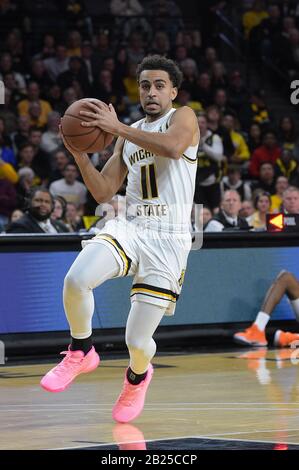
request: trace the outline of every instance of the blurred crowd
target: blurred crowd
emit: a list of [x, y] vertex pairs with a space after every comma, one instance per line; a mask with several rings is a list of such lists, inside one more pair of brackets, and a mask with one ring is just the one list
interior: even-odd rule
[[[53, 233], [88, 229], [93, 222], [97, 205], [84, 185], [74, 161], [63, 146], [59, 131], [60, 118], [74, 101], [90, 96], [114, 105], [120, 119], [128, 125], [142, 117], [135, 74], [137, 65], [147, 53], [163, 54], [177, 61], [184, 75], [183, 84], [174, 103], [175, 107], [188, 105], [195, 111], [201, 132], [194, 203], [204, 205], [204, 225], [206, 230], [215, 231], [232, 228], [265, 230], [265, 213], [282, 210], [299, 212], [299, 205], [288, 206], [286, 201], [288, 193], [299, 200], [299, 145], [297, 124], [289, 114], [278, 120], [270, 111], [262, 89], [248, 89], [241, 67], [223, 62], [217, 46], [217, 32], [212, 21], [208, 33], [204, 17], [186, 18], [183, 2], [171, 0], [116, 0], [99, 2], [67, 0], [53, 2], [0, 0], [0, 21], [4, 26], [0, 32], [0, 77], [5, 87], [5, 103], [0, 106], [0, 231], [21, 231], [17, 221], [29, 213], [37, 218], [37, 231]], [[258, 61], [264, 54], [293, 78], [299, 70], [299, 8], [296, 2], [285, 0], [275, 3], [245, 0], [240, 21], [244, 36], [250, 47], [250, 52]], [[89, 156], [94, 164], [100, 170], [112, 154], [113, 145], [103, 151]], [[218, 9], [225, 9], [228, 2], [209, 1], [207, 13], [212, 19]], [[45, 203], [44, 214], [32, 210], [32, 201], [38, 199], [38, 209]], [[98, 18], [91, 10], [100, 4], [102, 9]], [[192, 217], [193, 230], [198, 227], [199, 221]], [[48, 219], [60, 222], [46, 227]], [[125, 195], [125, 184], [118, 193]]]

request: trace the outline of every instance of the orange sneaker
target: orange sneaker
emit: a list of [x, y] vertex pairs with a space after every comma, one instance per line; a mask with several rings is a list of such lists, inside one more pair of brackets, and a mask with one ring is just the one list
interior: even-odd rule
[[287, 332], [285, 332], [281, 330], [277, 330], [274, 337], [274, 345], [278, 347], [284, 347], [291, 346], [292, 343], [296, 341], [299, 342], [299, 334], [295, 333]]
[[239, 332], [234, 334], [234, 340], [239, 343], [248, 345], [257, 346], [267, 346], [268, 343], [265, 336], [265, 332], [258, 329], [258, 327], [254, 324], [253, 324], [243, 332]]

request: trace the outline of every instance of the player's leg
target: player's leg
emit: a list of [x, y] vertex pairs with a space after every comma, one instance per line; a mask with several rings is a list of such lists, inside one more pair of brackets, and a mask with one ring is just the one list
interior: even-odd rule
[[[287, 295], [296, 316], [297, 322], [299, 319], [299, 282], [293, 274], [284, 270], [280, 275], [279, 279], [277, 278], [278, 289], [276, 295], [269, 292], [268, 298], [264, 299], [266, 300], [264, 308], [266, 312], [267, 311], [272, 308], [269, 315], [272, 313], [273, 309], [281, 299], [283, 295], [283, 291]], [[295, 333], [287, 332], [281, 330], [277, 330], [274, 337], [274, 345], [281, 347], [286, 347], [291, 345], [295, 341], [299, 342], [299, 334]], [[273, 308], [271, 303], [276, 301]], [[275, 286], [275, 282], [273, 286]]]
[[86, 355], [91, 348], [92, 320], [94, 309], [94, 302], [93, 289], [107, 280], [117, 276], [120, 269], [119, 264], [108, 247], [99, 243], [91, 243], [84, 248], [76, 259], [65, 277], [63, 293], [63, 297], [65, 312], [70, 326], [71, 336], [71, 350], [82, 350]]
[[130, 363], [125, 375], [124, 387], [113, 409], [113, 418], [119, 422], [128, 422], [136, 418], [141, 412], [143, 408], [146, 392], [153, 374], [153, 368], [150, 362], [156, 351], [156, 344], [152, 337], [165, 313], [166, 307], [164, 307], [141, 301], [134, 301], [132, 305], [127, 322], [126, 331], [126, 342], [130, 356]]
[[253, 324], [246, 330], [235, 334], [234, 339], [239, 342], [249, 345], [258, 346], [264, 346], [268, 344], [265, 336], [265, 329], [276, 306], [281, 300], [284, 295], [286, 294], [292, 302], [293, 308], [299, 312], [299, 283], [293, 274], [286, 271], [281, 271], [271, 285], [266, 294], [260, 310]]
[[71, 335], [71, 344], [65, 358], [55, 367], [44, 376], [41, 382], [41, 386], [48, 391], [57, 392], [62, 391], [81, 373], [89, 372], [97, 367], [99, 363], [99, 357], [92, 345], [91, 337], [92, 325], [92, 319], [94, 308], [94, 301], [92, 289], [101, 284], [108, 279], [117, 276], [120, 269], [120, 265], [108, 247], [100, 243], [91, 243], [84, 248], [80, 253], [71, 267], [65, 278], [63, 297], [66, 314], [70, 325]]

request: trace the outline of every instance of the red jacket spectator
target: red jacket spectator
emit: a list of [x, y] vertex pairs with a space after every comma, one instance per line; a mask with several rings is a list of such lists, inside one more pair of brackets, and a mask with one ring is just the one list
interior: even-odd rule
[[249, 168], [249, 172], [253, 177], [258, 178], [259, 176], [259, 169], [261, 164], [265, 162], [272, 163], [270, 164], [275, 165], [276, 160], [281, 156], [281, 150], [277, 143], [275, 134], [271, 132], [267, 132], [264, 137], [263, 141], [263, 145], [259, 147], [253, 152], [250, 163]]

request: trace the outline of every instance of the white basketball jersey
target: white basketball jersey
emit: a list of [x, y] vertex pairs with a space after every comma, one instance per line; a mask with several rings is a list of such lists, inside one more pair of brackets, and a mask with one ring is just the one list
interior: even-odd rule
[[[127, 204], [127, 218], [135, 222], [147, 222], [147, 226], [181, 233], [188, 232], [194, 194], [197, 165], [197, 153], [198, 145], [188, 147], [182, 156], [177, 160], [156, 155], [126, 140], [123, 149], [123, 158], [128, 170], [128, 180], [126, 192]], [[159, 119], [153, 122], [145, 122], [144, 118], [131, 126], [149, 132], [165, 132], [168, 128], [171, 117], [176, 110], [172, 108], [169, 112]]]

